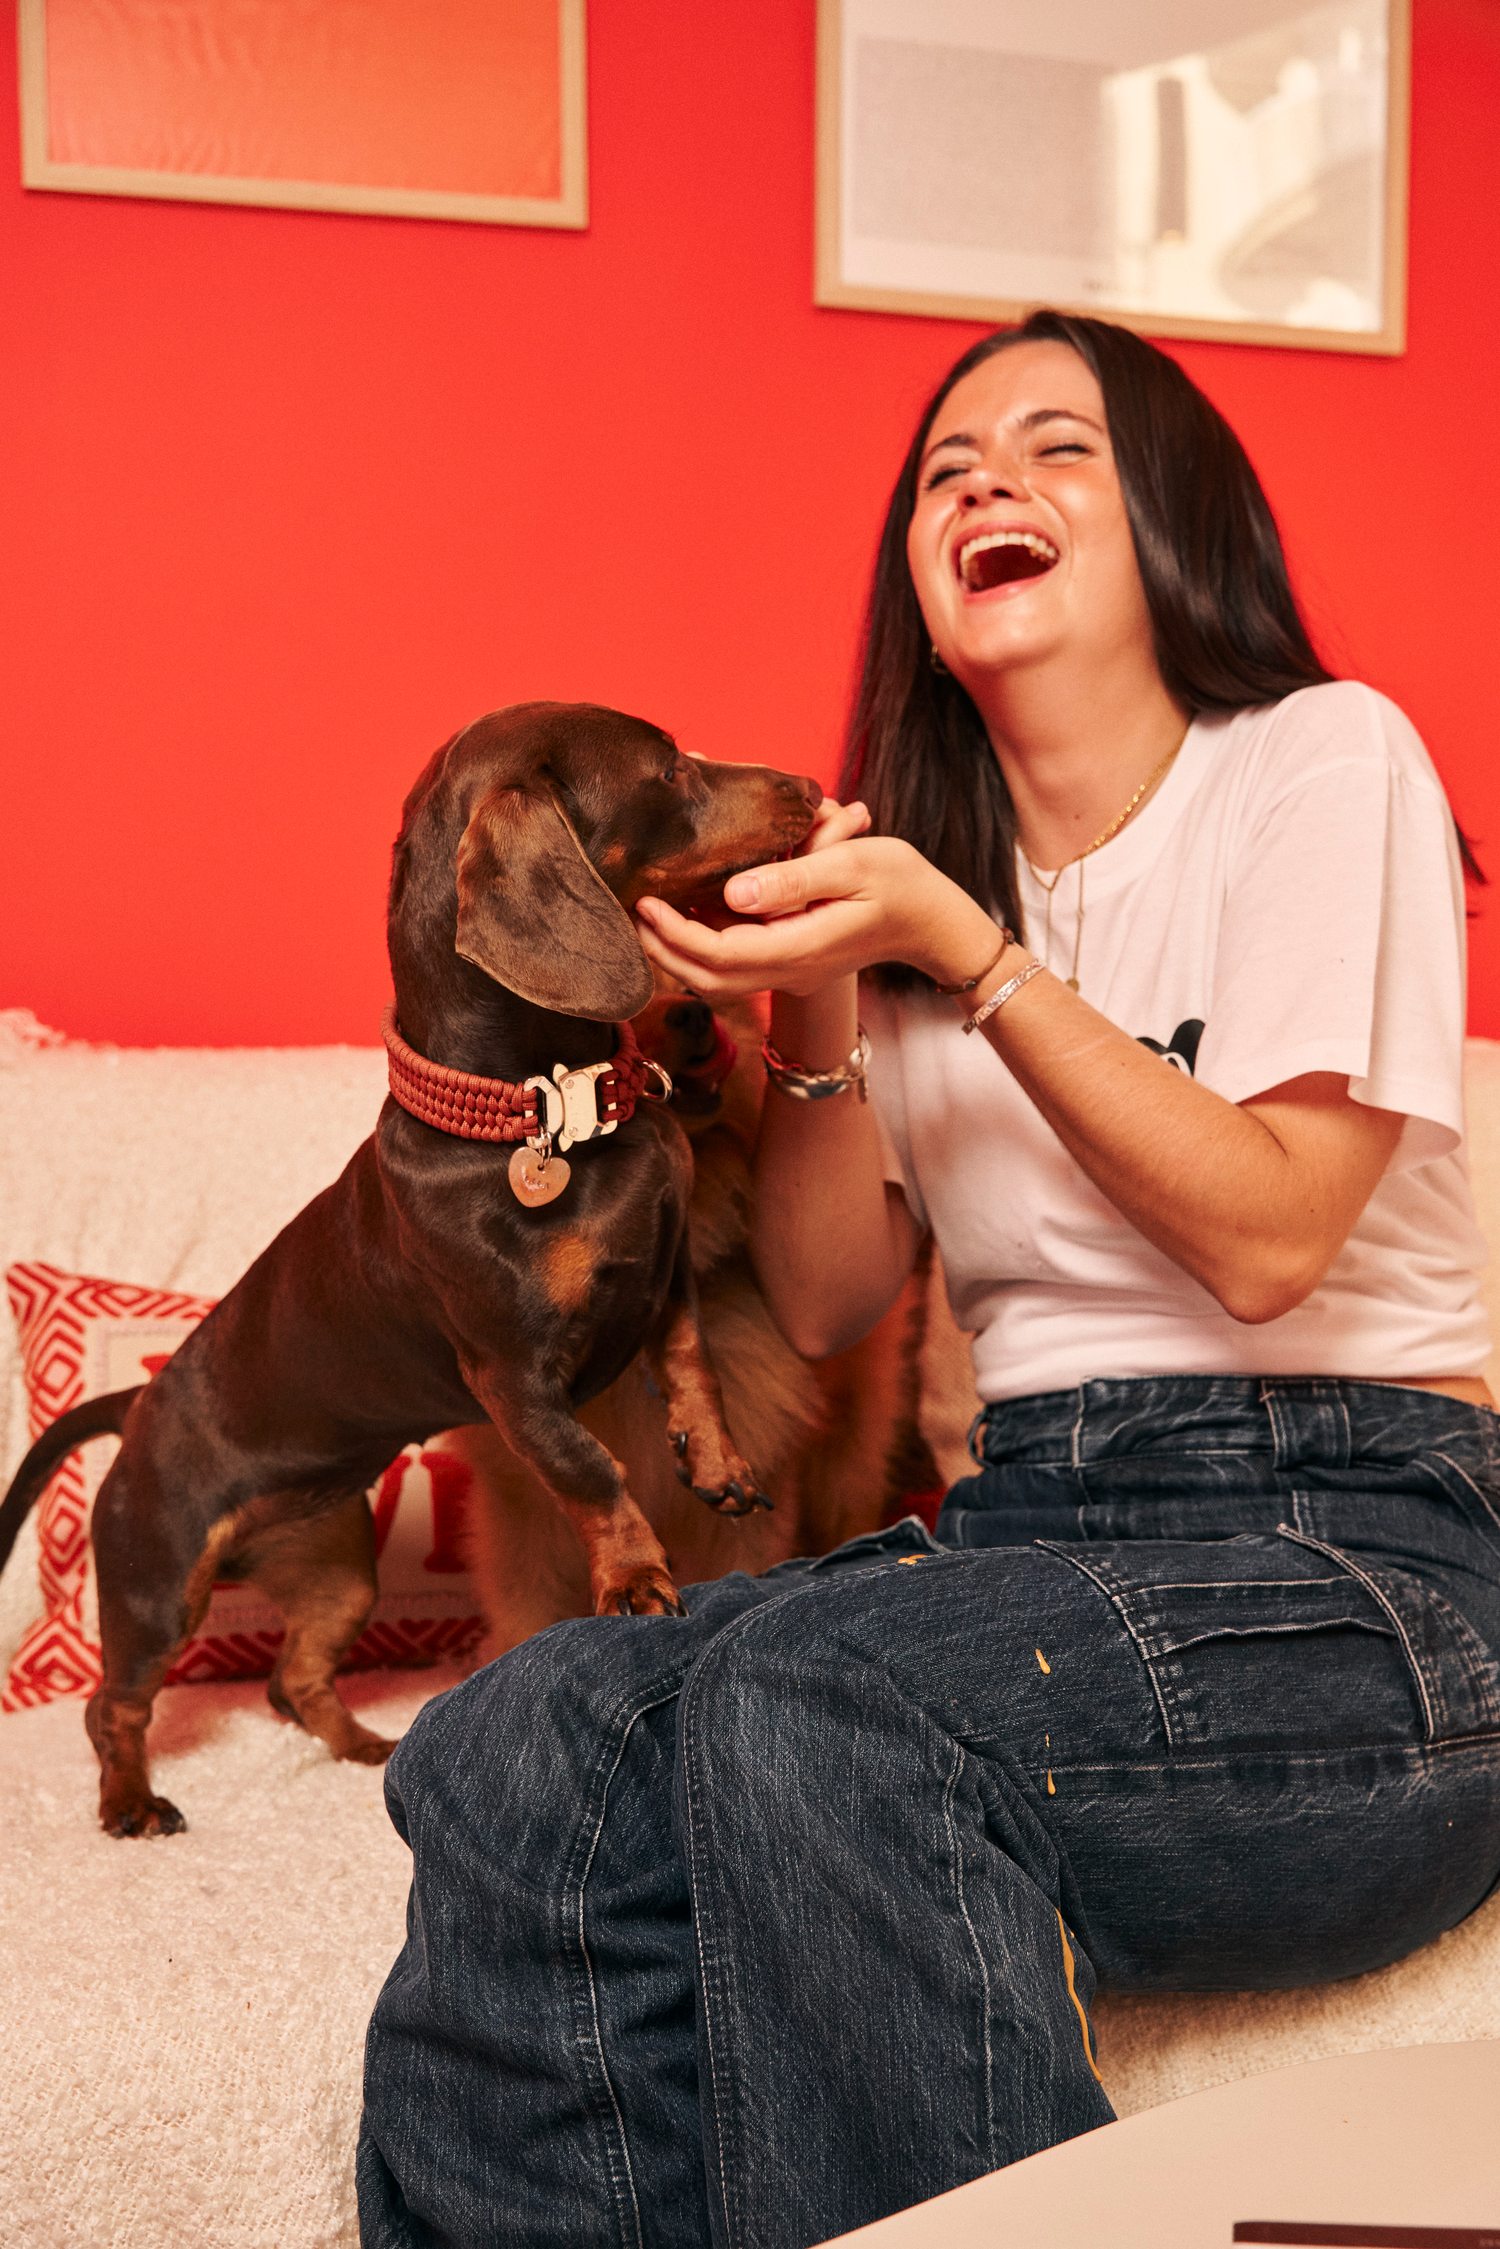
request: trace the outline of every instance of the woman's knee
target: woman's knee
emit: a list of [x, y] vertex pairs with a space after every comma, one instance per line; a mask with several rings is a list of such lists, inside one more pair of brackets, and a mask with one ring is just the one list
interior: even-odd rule
[[511, 1651], [425, 1706], [396, 1748], [386, 1768], [386, 1800], [394, 1825], [415, 1852], [433, 1841], [435, 1829], [445, 1849], [456, 1832], [465, 1832], [481, 1845], [496, 1832], [521, 1839], [540, 1805], [560, 1809], [574, 1782], [583, 1784], [611, 1727], [611, 1715], [628, 1702], [629, 1666], [618, 1661], [608, 1633], [587, 1620], [555, 1626]]
[[540, 1828], [551, 1838], [603, 1789], [631, 1729], [643, 1713], [673, 1701], [696, 1656], [713, 1638], [723, 1603], [704, 1602], [690, 1618], [602, 1618], [565, 1621], [542, 1631], [423, 1707], [386, 1767], [386, 1798], [393, 1822], [415, 1852], [434, 1839], [446, 1850], [460, 1836], [487, 1850], [501, 1840], [512, 1862], [525, 1859], [528, 1840]]
[[784, 1807], [809, 1790], [815, 1795], [828, 1783], [828, 1757], [857, 1732], [876, 1702], [886, 1709], [901, 1699], [878, 1667], [872, 1667], [836, 1627], [843, 1589], [824, 1582], [806, 1586], [740, 1619], [716, 1635], [687, 1674], [678, 1700], [679, 1799], [697, 1785], [750, 1798], [762, 1795]]

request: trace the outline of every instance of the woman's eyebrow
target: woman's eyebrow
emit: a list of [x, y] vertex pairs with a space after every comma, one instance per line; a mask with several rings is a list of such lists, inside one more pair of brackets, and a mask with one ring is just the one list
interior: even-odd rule
[[922, 457], [924, 463], [936, 452], [945, 448], [971, 448], [977, 450], [979, 441], [967, 433], [955, 433], [937, 441], [928, 448]]
[[1051, 421], [1068, 420], [1080, 422], [1104, 435], [1103, 426], [1091, 417], [1073, 409], [1037, 409], [1023, 418], [1017, 427], [1024, 431], [1031, 431]]
[[[1104, 435], [1103, 426], [1091, 417], [1076, 410], [1054, 408], [1050, 409], [1037, 409], [1024, 416], [1016, 426], [1022, 433], [1028, 433], [1052, 421], [1065, 420], [1080, 422]], [[961, 432], [952, 434], [934, 442], [923, 455], [923, 465], [935, 453], [945, 448], [970, 448], [979, 450], [980, 441], [970, 434]]]

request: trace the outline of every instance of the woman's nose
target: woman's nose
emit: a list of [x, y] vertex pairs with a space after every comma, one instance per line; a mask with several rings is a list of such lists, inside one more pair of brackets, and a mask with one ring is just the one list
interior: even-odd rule
[[999, 498], [1016, 498], [1024, 488], [1024, 478], [1012, 463], [990, 462], [972, 472], [962, 495], [963, 506], [973, 508]]

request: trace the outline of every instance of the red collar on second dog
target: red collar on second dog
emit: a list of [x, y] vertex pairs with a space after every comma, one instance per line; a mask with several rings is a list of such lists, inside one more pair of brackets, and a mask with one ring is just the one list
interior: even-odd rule
[[[380, 1027], [389, 1058], [389, 1084], [392, 1097], [416, 1119], [456, 1137], [491, 1142], [518, 1142], [538, 1139], [547, 1121], [539, 1112], [539, 1089], [535, 1079], [519, 1084], [462, 1072], [432, 1063], [410, 1047], [401, 1035], [393, 1006], [386, 1006]], [[628, 1022], [617, 1025], [618, 1049], [609, 1064], [592, 1079], [599, 1134], [629, 1119], [644, 1091], [648, 1067]], [[593, 1137], [593, 1132], [574, 1132], [573, 1139]]]

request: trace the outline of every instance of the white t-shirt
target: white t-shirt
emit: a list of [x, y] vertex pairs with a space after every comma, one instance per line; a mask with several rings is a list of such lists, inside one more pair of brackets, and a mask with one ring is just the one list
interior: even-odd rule
[[[1086, 1177], [980, 1033], [967, 1037], [950, 1003], [930, 994], [860, 996], [875, 1053], [869, 1082], [887, 1146], [886, 1171], [939, 1246], [958, 1323], [974, 1331], [979, 1393], [988, 1401], [1070, 1387], [1088, 1378], [1219, 1372], [1384, 1378], [1480, 1372], [1490, 1345], [1477, 1277], [1487, 1252], [1475, 1220], [1463, 1147], [1464, 894], [1453, 826], [1438, 778], [1412, 725], [1389, 701], [1357, 683], [1307, 688], [1274, 705], [1194, 723], [1161, 789], [1117, 838], [1061, 877], [1052, 899], [1051, 966], [1065, 978], [1073, 964], [1081, 870], [1085, 913], [1078, 955], [1081, 994], [1116, 1024], [1236, 1104], [1307, 1072], [1347, 1073], [1352, 1098], [1408, 1118], [1389, 1168], [1321, 1285], [1277, 1321], [1245, 1326], [1136, 1230]], [[1019, 861], [1029, 947], [1042, 950], [1047, 896]]]

